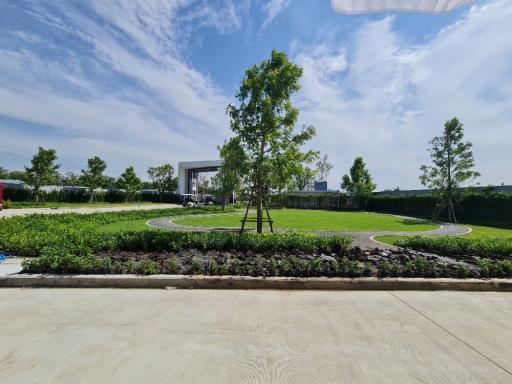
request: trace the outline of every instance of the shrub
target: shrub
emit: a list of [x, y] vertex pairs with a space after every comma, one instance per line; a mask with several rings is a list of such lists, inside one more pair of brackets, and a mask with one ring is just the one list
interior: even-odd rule
[[451, 236], [431, 237], [415, 236], [402, 239], [397, 242], [397, 246], [411, 248], [419, 251], [435, 253], [447, 256], [457, 256], [468, 255], [483, 256], [491, 258], [507, 258], [512, 256], [512, 237], [486, 237], [477, 239], [458, 236]]

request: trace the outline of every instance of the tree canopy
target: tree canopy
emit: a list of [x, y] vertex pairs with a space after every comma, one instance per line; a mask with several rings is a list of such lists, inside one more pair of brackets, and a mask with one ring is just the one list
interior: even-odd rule
[[473, 169], [475, 165], [472, 150], [472, 143], [468, 141], [464, 141], [464, 131], [463, 124], [455, 117], [450, 120], [446, 121], [444, 127], [442, 135], [434, 138], [430, 141], [430, 146], [429, 150], [432, 163], [430, 166], [422, 165], [420, 169], [422, 173], [420, 176], [421, 183], [429, 188], [433, 189], [438, 196], [438, 203], [433, 213], [433, 218], [437, 219], [441, 212], [446, 208], [448, 209], [448, 219], [453, 222], [457, 221], [455, 213], [454, 205], [460, 197], [460, 188], [466, 183], [481, 175]]
[[373, 179], [368, 170], [362, 157], [357, 157], [350, 169], [350, 175], [347, 174], [343, 176], [341, 186], [342, 189], [346, 190], [347, 194], [354, 199], [354, 201], [358, 208], [363, 208], [366, 204], [368, 198], [375, 189], [376, 185], [373, 181]]
[[119, 187], [126, 190], [126, 199], [127, 201], [133, 197], [136, 191], [140, 188], [142, 184], [140, 178], [136, 174], [134, 167], [130, 166], [122, 173], [117, 182]]
[[333, 164], [328, 162], [328, 155], [326, 154], [317, 162], [316, 163], [316, 173], [317, 181], [324, 182], [322, 181], [327, 181], [330, 172], [334, 166]]
[[82, 170], [81, 180], [83, 185], [89, 188], [90, 194], [89, 202], [94, 202], [94, 189], [104, 186], [106, 181], [103, 173], [107, 166], [106, 162], [97, 156], [94, 157], [87, 160], [88, 164], [87, 168]]
[[37, 152], [32, 158], [30, 167], [25, 167], [25, 171], [27, 176], [27, 181], [32, 185], [36, 202], [39, 201], [40, 186], [56, 183], [59, 177], [58, 170], [60, 165], [56, 163], [57, 157], [56, 151], [53, 149], [44, 149], [43, 147], [39, 147]]
[[263, 205], [270, 191], [283, 189], [301, 168], [304, 162], [311, 159], [317, 152], [311, 151], [302, 151], [301, 147], [316, 134], [313, 126], [303, 126], [299, 132], [295, 132], [295, 125], [298, 119], [299, 110], [292, 105], [291, 95], [300, 89], [299, 79], [302, 75], [302, 69], [288, 59], [285, 53], [272, 51], [271, 58], [249, 68], [246, 72], [237, 95], [238, 105], [229, 105], [226, 110], [230, 118], [230, 127], [235, 136], [226, 142], [221, 150], [221, 156], [233, 151], [239, 155], [240, 163], [236, 164], [236, 171], [245, 184], [253, 191], [257, 214], [257, 232], [262, 233], [263, 213]]
[[147, 173], [150, 178], [152, 182], [153, 187], [158, 190], [161, 202], [163, 198], [163, 193], [166, 191], [175, 191], [177, 187], [177, 180], [174, 176], [174, 167], [170, 164], [162, 164], [164, 165], [153, 167], [148, 167]]

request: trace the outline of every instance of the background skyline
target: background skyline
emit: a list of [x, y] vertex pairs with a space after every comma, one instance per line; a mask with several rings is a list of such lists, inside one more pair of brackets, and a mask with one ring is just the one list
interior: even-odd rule
[[512, 184], [512, 155], [508, 149], [511, 140], [512, 98], [512, 2], [504, 0], [481, 0], [447, 14], [398, 14], [344, 15], [333, 12], [329, 0], [214, 1], [192, 0], [89, 1], [85, 2], [7, 1], [0, 4], [0, 165], [13, 171], [27, 165], [39, 146], [57, 149], [62, 172], [80, 172], [89, 157], [97, 155], [108, 161], [107, 175], [117, 176], [130, 164], [146, 179], [146, 168], [166, 162], [213, 159], [218, 157], [217, 147], [230, 135], [225, 109], [232, 102], [246, 68], [269, 57], [272, 49], [284, 50], [292, 60], [304, 68], [302, 88], [293, 100], [301, 112], [299, 124], [306, 123], [316, 126], [317, 136], [309, 146], [327, 154], [335, 167], [329, 176], [329, 188], [338, 189], [342, 174], [347, 173], [355, 156], [363, 156], [380, 190], [419, 188], [419, 165], [429, 162], [428, 140], [441, 133], [444, 122], [455, 115], [465, 124], [466, 138], [473, 143], [480, 184]]

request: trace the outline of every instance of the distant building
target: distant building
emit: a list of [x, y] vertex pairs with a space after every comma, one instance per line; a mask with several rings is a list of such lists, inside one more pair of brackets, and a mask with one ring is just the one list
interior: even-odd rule
[[9, 179], [0, 179], [0, 184], [2, 184], [7, 190], [7, 188], [12, 189], [30, 189], [30, 186], [23, 181], [19, 180]]
[[[374, 195], [381, 196], [418, 196], [432, 194], [434, 190], [426, 189], [416, 189], [414, 190], [387, 190], [373, 193]], [[512, 193], [512, 185], [502, 185], [498, 186], [480, 186], [476, 187], [464, 188], [465, 189], [470, 189], [476, 192], [480, 192], [491, 191], [498, 193]]]
[[325, 192], [329, 189], [327, 189], [328, 185], [327, 186], [327, 181], [315, 181], [314, 184], [314, 191], [317, 192]]

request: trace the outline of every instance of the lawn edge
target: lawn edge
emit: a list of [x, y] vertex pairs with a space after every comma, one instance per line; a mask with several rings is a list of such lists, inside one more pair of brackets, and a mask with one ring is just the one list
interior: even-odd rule
[[462, 291], [512, 291], [512, 279], [464, 279], [442, 278], [378, 278], [374, 277], [360, 278], [328, 278], [324, 277], [312, 278], [271, 277], [227, 276], [186, 275], [154, 275], [150, 276], [128, 275], [92, 275], [20, 274], [0, 277], [0, 288], [12, 287], [99, 288], [149, 288], [164, 289], [168, 288], [191, 289], [259, 289], [288, 290], [410, 290], [433, 291], [439, 290]]

